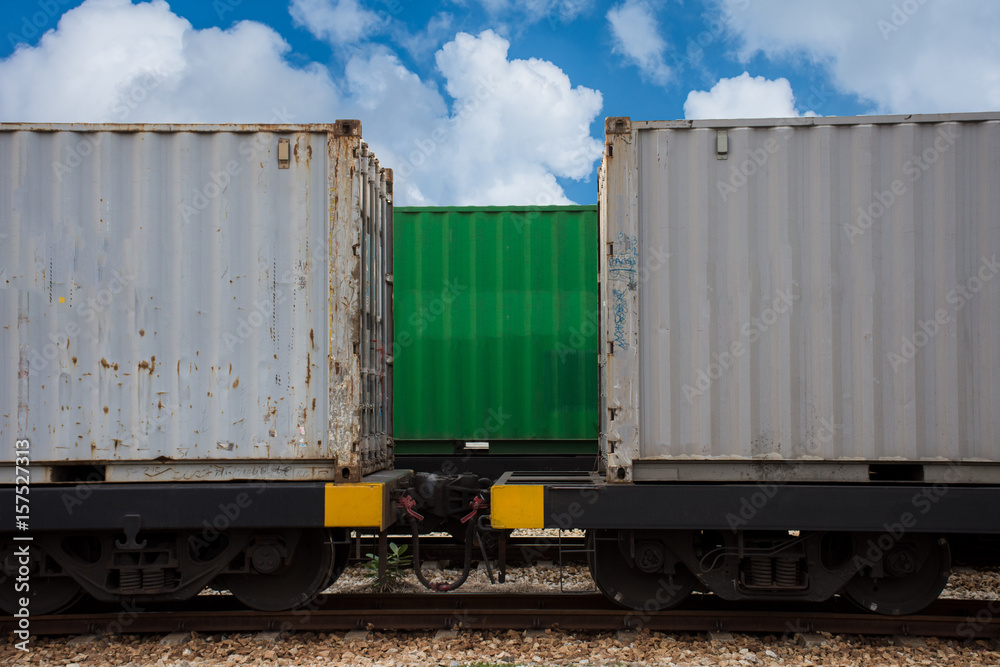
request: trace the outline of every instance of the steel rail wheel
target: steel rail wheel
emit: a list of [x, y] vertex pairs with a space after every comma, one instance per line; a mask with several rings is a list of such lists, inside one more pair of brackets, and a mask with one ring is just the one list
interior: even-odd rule
[[870, 611], [887, 615], [904, 615], [916, 613], [929, 605], [939, 597], [948, 581], [950, 574], [951, 557], [949, 545], [943, 537], [924, 534], [906, 535], [897, 541], [885, 535], [869, 540], [865, 546], [863, 558], [867, 564], [842, 588], [842, 594], [859, 606]]
[[589, 559], [591, 573], [599, 589], [610, 599], [623, 607], [650, 612], [660, 611], [677, 605], [689, 596], [697, 583], [696, 577], [662, 544], [655, 540], [637, 541], [638, 547], [632, 558], [626, 557], [626, 551], [633, 549], [621, 531], [609, 530], [588, 531]]
[[241, 603], [261, 611], [279, 611], [299, 608], [309, 603], [332, 582], [335, 565], [339, 560], [335, 558], [334, 547], [327, 529], [319, 528], [302, 530], [296, 543], [292, 545], [283, 540], [270, 539], [266, 536], [257, 536], [247, 551], [249, 572], [223, 575], [216, 579], [218, 587], [227, 588]]

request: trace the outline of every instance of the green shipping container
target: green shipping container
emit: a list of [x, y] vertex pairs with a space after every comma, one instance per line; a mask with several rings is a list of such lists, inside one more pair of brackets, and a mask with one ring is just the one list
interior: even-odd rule
[[489, 441], [491, 453], [596, 453], [598, 429], [598, 381], [597, 206], [553, 206], [549, 207], [401, 207], [394, 209], [394, 423], [397, 454], [451, 453], [457, 442]]

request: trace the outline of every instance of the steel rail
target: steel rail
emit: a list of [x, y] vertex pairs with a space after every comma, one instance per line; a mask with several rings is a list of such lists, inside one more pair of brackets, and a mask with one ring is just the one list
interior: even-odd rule
[[[30, 620], [32, 635], [58, 635], [185, 632], [222, 633], [268, 631], [429, 630], [456, 628], [480, 630], [515, 630], [555, 628], [565, 631], [612, 631], [644, 628], [664, 632], [697, 632], [720, 631], [783, 634], [826, 632], [837, 634], [932, 636], [968, 639], [1000, 637], [1000, 601], [939, 600], [919, 616], [889, 617], [860, 612], [841, 599], [820, 605], [727, 603], [712, 596], [695, 596], [681, 608], [652, 614], [616, 608], [600, 594], [486, 594], [457, 592], [444, 594], [398, 594], [382, 595], [332, 594], [321, 597], [315, 607], [280, 613], [265, 613], [239, 609], [230, 596], [203, 596], [197, 599], [198, 608], [164, 605], [146, 610], [117, 606], [80, 610], [84, 613], [37, 617]], [[9, 633], [15, 629], [15, 619], [0, 620], [0, 632]]]

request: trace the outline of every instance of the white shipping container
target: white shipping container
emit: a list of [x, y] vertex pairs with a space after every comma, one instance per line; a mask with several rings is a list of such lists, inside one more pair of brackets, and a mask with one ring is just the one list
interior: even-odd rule
[[641, 122], [609, 117], [606, 127], [607, 144], [599, 179], [602, 323], [601, 386], [601, 442], [610, 481], [725, 480], [898, 481], [1000, 481], [1000, 380], [1000, 113], [962, 115]]
[[13, 480], [14, 438], [28, 438], [35, 481], [58, 481], [79, 476], [84, 465], [93, 479], [119, 480], [320, 479], [351, 481], [392, 465], [391, 351], [392, 177], [363, 143], [358, 120], [324, 125], [75, 125], [0, 124], [0, 440], [0, 482]]

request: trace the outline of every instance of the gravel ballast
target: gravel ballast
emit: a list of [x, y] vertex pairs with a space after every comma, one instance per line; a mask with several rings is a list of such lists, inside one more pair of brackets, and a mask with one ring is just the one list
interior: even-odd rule
[[612, 634], [566, 633], [550, 630], [533, 637], [524, 632], [462, 632], [455, 638], [435, 640], [434, 633], [370, 633], [366, 640], [346, 640], [344, 633], [305, 633], [268, 642], [256, 640], [254, 634], [193, 636], [179, 644], [164, 646], [160, 637], [124, 636], [98, 639], [89, 644], [68, 646], [65, 637], [36, 640], [27, 654], [16, 650], [9, 644], [0, 649], [0, 664], [85, 666], [174, 667], [253, 665], [380, 665], [391, 667], [406, 665], [444, 665], [451, 667], [474, 665], [679, 665], [727, 667], [767, 665], [861, 667], [872, 665], [1000, 665], [1000, 652], [990, 649], [984, 642], [926, 639], [923, 647], [896, 646], [890, 638], [827, 637], [821, 646], [803, 647], [793, 638], [734, 634], [731, 641], [712, 641], [703, 636], [690, 637], [642, 631], [628, 638]]

